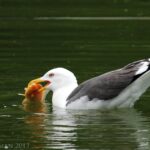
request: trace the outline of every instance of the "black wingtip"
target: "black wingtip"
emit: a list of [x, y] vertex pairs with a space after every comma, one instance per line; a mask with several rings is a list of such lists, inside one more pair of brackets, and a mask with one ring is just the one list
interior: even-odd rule
[[150, 70], [150, 58], [148, 58], [141, 61], [142, 62], [148, 62], [149, 63], [148, 66], [147, 70], [143, 72], [140, 74], [135, 75], [132, 81], [133, 82], [144, 74], [148, 71]]
[[150, 62], [150, 58], [145, 59], [149, 62]]

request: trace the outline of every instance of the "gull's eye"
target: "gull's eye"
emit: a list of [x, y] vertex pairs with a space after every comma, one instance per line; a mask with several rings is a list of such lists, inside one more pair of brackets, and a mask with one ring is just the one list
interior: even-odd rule
[[54, 73], [50, 73], [49, 76], [49, 77], [53, 77], [54, 75]]

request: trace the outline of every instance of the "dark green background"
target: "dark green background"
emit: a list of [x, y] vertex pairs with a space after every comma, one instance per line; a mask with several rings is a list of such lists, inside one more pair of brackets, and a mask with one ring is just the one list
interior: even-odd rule
[[48, 112], [44, 114], [28, 113], [23, 110], [21, 106], [22, 98], [16, 94], [22, 92], [24, 88], [29, 81], [42, 75], [51, 68], [58, 67], [64, 67], [73, 71], [76, 75], [79, 83], [85, 80], [108, 71], [121, 67], [131, 62], [136, 60], [150, 57], [150, 1], [146, 0], [137, 0], [133, 1], [129, 0], [54, 0], [0, 0], [0, 149], [8, 148], [11, 149], [69, 149], [82, 149], [123, 150], [132, 149], [145, 150], [149, 148], [150, 134], [150, 104], [149, 100], [150, 94], [148, 90], [132, 110], [118, 110], [105, 113], [98, 111], [70, 111], [60, 110], [56, 111], [52, 110], [51, 101], [51, 94], [47, 97]]

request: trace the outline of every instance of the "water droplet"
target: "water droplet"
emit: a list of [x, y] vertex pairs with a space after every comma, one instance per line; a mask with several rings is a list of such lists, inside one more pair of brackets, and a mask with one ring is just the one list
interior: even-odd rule
[[8, 146], [6, 145], [5, 144], [4, 149], [8, 149]]

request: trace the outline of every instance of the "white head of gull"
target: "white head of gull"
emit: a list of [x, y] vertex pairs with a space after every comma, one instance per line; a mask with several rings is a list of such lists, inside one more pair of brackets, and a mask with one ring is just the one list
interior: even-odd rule
[[150, 59], [143, 59], [145, 60], [140, 60], [129, 64], [120, 69], [115, 70], [101, 75], [88, 80], [82, 83], [78, 86], [76, 78], [74, 74], [68, 70], [63, 68], [56, 68], [49, 71], [40, 78], [41, 81], [48, 81], [50, 84], [46, 87], [45, 94], [52, 90], [53, 94], [52, 99], [52, 104], [55, 106], [67, 109], [106, 109], [126, 107], [132, 107], [134, 104], [150, 85]]
[[59, 107], [65, 108], [66, 106], [66, 102], [67, 102], [66, 100], [70, 93], [78, 86], [76, 78], [74, 74], [70, 71], [64, 68], [57, 68], [53, 69], [44, 74], [44, 76], [40, 78], [43, 80], [49, 81], [50, 83], [47, 87], [47, 92], [51, 91], [53, 92], [52, 101], [53, 105]]

